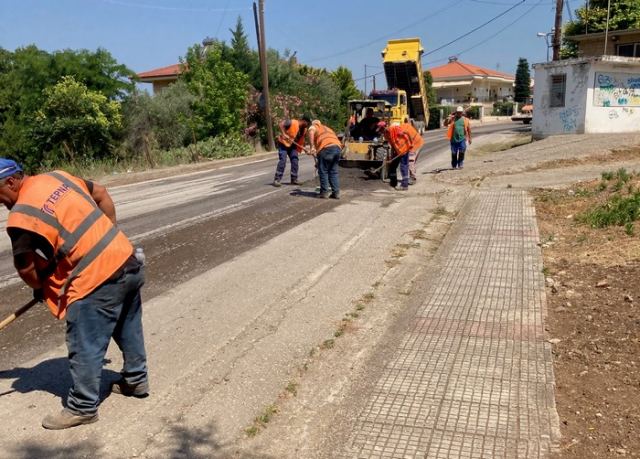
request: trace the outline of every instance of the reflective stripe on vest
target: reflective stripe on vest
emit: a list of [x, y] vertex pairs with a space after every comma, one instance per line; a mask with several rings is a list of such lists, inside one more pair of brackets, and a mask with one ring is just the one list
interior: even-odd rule
[[75, 301], [84, 298], [108, 279], [122, 266], [133, 251], [131, 244], [123, 233], [119, 231], [99, 208], [87, 190], [83, 189], [84, 182], [61, 171], [38, 176], [25, 178], [19, 193], [17, 202], [9, 213], [7, 228], [18, 228], [36, 233], [45, 238], [53, 247], [56, 264], [54, 272], [43, 281], [44, 296], [51, 311], [57, 318], [63, 318], [67, 307]]
[[389, 137], [388, 139], [396, 154], [396, 156], [401, 156], [409, 152], [411, 145], [409, 139], [408, 140], [409, 135], [399, 126], [392, 126], [387, 130]]
[[337, 136], [334, 131], [327, 127], [323, 125], [316, 125], [316, 134], [314, 138], [315, 149], [319, 152], [323, 149], [333, 145], [340, 147], [341, 144]]

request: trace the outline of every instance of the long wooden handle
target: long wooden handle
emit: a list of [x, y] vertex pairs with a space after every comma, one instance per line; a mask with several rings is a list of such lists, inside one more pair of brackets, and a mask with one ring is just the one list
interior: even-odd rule
[[36, 299], [32, 299], [31, 301], [26, 304], [22, 306], [13, 313], [0, 322], [0, 330], [4, 329], [7, 326], [24, 313], [40, 301]]

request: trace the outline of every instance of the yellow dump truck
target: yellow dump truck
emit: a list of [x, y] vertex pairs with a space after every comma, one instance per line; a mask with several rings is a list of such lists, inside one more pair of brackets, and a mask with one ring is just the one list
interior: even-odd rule
[[424, 52], [419, 38], [389, 40], [382, 53], [383, 63], [388, 89], [380, 94], [374, 94], [372, 98], [377, 99], [381, 98], [396, 106], [392, 121], [403, 122], [408, 118], [412, 121], [419, 132], [423, 132], [428, 124], [429, 114], [421, 61], [421, 57]]

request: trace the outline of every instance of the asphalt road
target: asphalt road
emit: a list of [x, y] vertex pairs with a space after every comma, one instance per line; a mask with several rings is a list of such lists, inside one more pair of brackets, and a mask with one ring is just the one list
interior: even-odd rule
[[[109, 188], [117, 207], [119, 226], [137, 245], [144, 247], [147, 259], [145, 298], [151, 298], [256, 246], [283, 232], [340, 204], [388, 185], [378, 180], [367, 180], [358, 170], [341, 170], [342, 201], [314, 199], [315, 185], [313, 161], [310, 157], [301, 157], [300, 179], [304, 182], [302, 186], [290, 186], [285, 175], [283, 188], [271, 188], [276, 160], [272, 158], [206, 171], [192, 173]], [[45, 306], [38, 305], [0, 333], [0, 371], [10, 369], [52, 347], [64, 341], [64, 322], [53, 320]], [[31, 293], [14, 274], [8, 237], [2, 236], [0, 240], [0, 293], [3, 299], [0, 309], [0, 317], [4, 317], [31, 298]], [[425, 134], [425, 142], [418, 165], [419, 180], [428, 180], [428, 171], [449, 167], [448, 142], [443, 136], [443, 130]], [[491, 124], [474, 128], [474, 138], [502, 131], [529, 129], [518, 124]], [[0, 224], [6, 224], [6, 212], [4, 208], [0, 213]], [[286, 275], [286, 267], [274, 265], [273, 269], [280, 270]]]

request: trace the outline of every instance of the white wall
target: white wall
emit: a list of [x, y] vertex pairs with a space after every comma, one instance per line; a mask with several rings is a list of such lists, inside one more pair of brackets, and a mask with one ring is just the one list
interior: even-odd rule
[[[534, 64], [536, 87], [534, 93], [534, 114], [532, 124], [532, 134], [535, 139], [546, 137], [550, 135], [584, 133], [585, 125], [587, 90], [589, 86], [590, 62], [578, 62], [572, 61], [562, 61], [545, 64]], [[550, 107], [551, 75], [566, 74], [566, 83], [565, 102], [563, 107]]]
[[[595, 58], [578, 59], [534, 65], [536, 85], [534, 96], [534, 113], [532, 125], [533, 136], [537, 139], [551, 135], [575, 133], [595, 133], [640, 132], [640, 59], [623, 58], [612, 56], [603, 56]], [[565, 102], [564, 107], [550, 108], [550, 97], [551, 75], [564, 73], [567, 75]]]
[[640, 61], [636, 68], [626, 66], [621, 67], [611, 63], [598, 62], [593, 65], [590, 73], [592, 85], [588, 89], [587, 101], [586, 132], [595, 133], [628, 132], [640, 131]]

